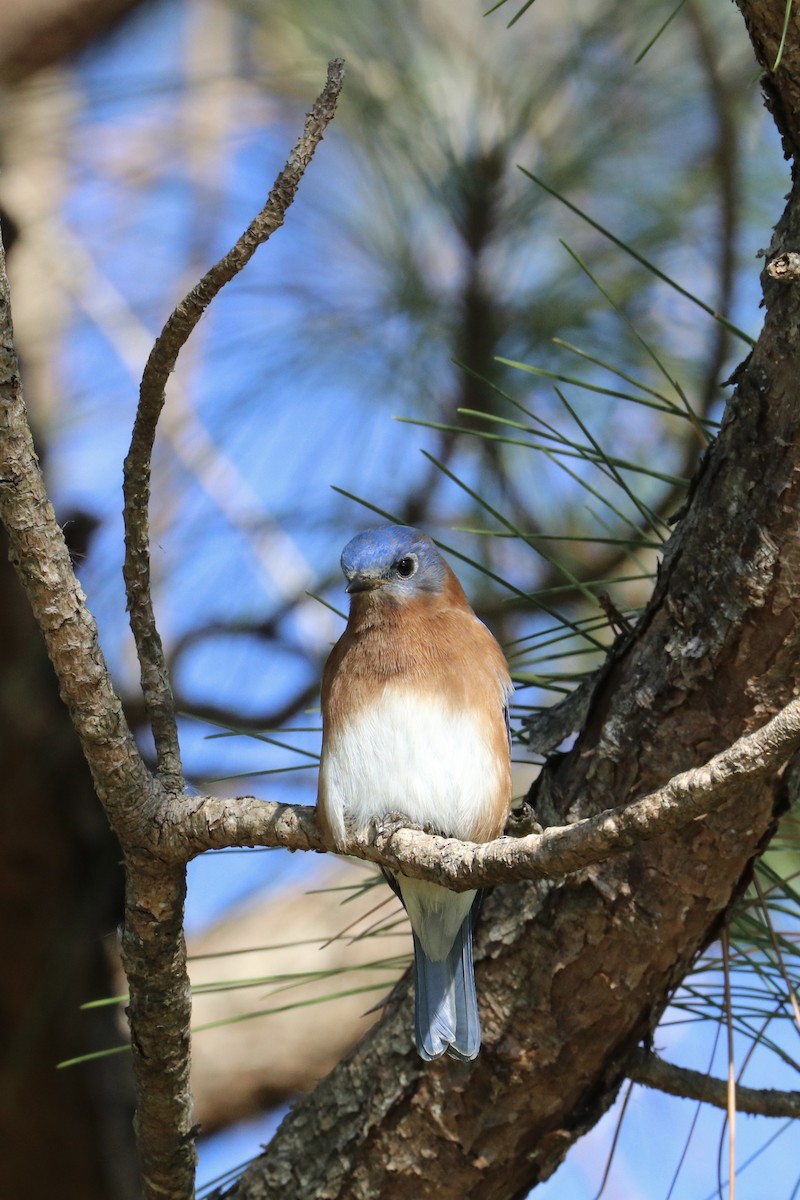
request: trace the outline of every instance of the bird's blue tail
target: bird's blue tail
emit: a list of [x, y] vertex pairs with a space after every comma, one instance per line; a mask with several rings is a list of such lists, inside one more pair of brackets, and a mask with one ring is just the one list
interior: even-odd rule
[[477, 1056], [481, 1039], [473, 965], [472, 942], [472, 911], [464, 919], [446, 959], [434, 962], [426, 955], [418, 938], [414, 934], [415, 966], [415, 1031], [418, 1050], [423, 1059], [432, 1060], [447, 1052], [458, 1059], [471, 1060]]

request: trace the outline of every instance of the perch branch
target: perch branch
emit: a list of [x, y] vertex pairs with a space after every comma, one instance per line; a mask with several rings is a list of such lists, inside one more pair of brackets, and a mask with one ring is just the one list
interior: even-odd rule
[[[621, 808], [605, 811], [567, 826], [546, 828], [542, 833], [519, 838], [504, 837], [481, 845], [426, 834], [420, 830], [377, 827], [352, 838], [343, 848], [343, 853], [460, 890], [530, 879], [560, 877], [602, 861], [667, 832], [679, 828], [721, 806], [737, 788], [774, 772], [800, 747], [800, 699], [793, 700], [762, 728], [744, 736], [705, 764], [674, 776], [665, 786]], [[204, 851], [247, 845], [321, 851], [329, 850], [317, 825], [314, 808], [265, 802], [252, 797], [230, 798], [187, 796], [169, 810], [160, 826], [162, 854], [188, 859]]]

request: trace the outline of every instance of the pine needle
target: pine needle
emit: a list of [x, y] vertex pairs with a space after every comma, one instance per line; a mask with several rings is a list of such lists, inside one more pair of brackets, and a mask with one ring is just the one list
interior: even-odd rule
[[644, 58], [652, 47], [668, 27], [684, 6], [687, 0], [680, 0], [675, 8], [667, 17], [661, 25], [639, 53], [634, 60], [634, 65], [638, 65]]
[[[751, 348], [755, 346], [755, 340], [687, 289], [678, 283], [622, 239], [615, 235], [542, 179], [522, 166], [517, 165], [521, 173], [583, 220], [587, 224], [641, 265], [655, 277], [694, 304]], [[792, 0], [787, 0], [788, 5]]]

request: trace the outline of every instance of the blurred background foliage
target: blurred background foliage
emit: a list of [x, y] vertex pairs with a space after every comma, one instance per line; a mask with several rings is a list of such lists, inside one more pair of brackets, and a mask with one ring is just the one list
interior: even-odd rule
[[[646, 600], [662, 543], [724, 404], [726, 381], [759, 328], [756, 254], [778, 212], [787, 181], [776, 134], [760, 103], [754, 61], [737, 11], [717, 0], [688, 0], [670, 22], [673, 0], [542, 0], [509, 29], [510, 5], [489, 16], [462, 0], [408, 0], [404, 3], [178, 0], [97, 7], [95, 28], [84, 5], [65, 3], [61, 26], [31, 5], [32, 51], [4, 28], [0, 203], [20, 232], [9, 261], [27, 393], [56, 503], [132, 721], [143, 721], [121, 582], [120, 479], [141, 371], [152, 341], [175, 302], [239, 234], [261, 203], [335, 54], [349, 64], [344, 101], [283, 229], [205, 316], [172, 379], [156, 448], [152, 513], [156, 608], [182, 713], [185, 761], [193, 783], [220, 777], [271, 798], [313, 800], [318, 746], [317, 687], [324, 655], [342, 627], [338, 552], [351, 535], [381, 514], [426, 528], [450, 549], [476, 607], [506, 645], [518, 685], [519, 791], [537, 762], [525, 747], [525, 717], [569, 693], [601, 659], [603, 649]], [[243, 854], [210, 857], [193, 867], [189, 928], [223, 921], [210, 943], [228, 946], [242, 911], [219, 913], [259, 882], [307, 878], [316, 865]], [[212, 1128], [285, 1097], [328, 1064], [322, 1050], [300, 1077], [254, 1079], [247, 1096], [205, 1120]], [[796, 840], [791, 838], [765, 890], [777, 889], [783, 930], [795, 911]], [[774, 942], [741, 919], [742, 968], [774, 957]], [[759, 967], [745, 978], [771, 979], [757, 1012], [788, 1012], [785, 980]], [[357, 997], [331, 1054], [356, 1036], [364, 1003]], [[595, 1164], [580, 1185], [589, 1196], [603, 1172]], [[553, 1195], [579, 1194], [560, 1171]], [[285, 972], [251, 978], [285, 988]], [[707, 1020], [723, 1010], [709, 999], [697, 1011]], [[758, 1040], [756, 1018], [741, 1026], [749, 1044]], [[306, 923], [332, 910], [327, 892]]]
[[[85, 509], [103, 521], [84, 571], [87, 589], [110, 620], [110, 654], [130, 695], [136, 690], [119, 588], [118, 468], [144, 352], [172, 303], [247, 221], [278, 165], [328, 56], [341, 52], [350, 67], [341, 113], [284, 232], [207, 317], [174, 382], [156, 465], [154, 513], [159, 616], [173, 656], [180, 706], [270, 724], [306, 707], [335, 624], [304, 595], [335, 580], [339, 548], [369, 516], [330, 489], [336, 484], [402, 519], [442, 534], [453, 526], [498, 528], [481, 505], [419, 453], [425, 449], [523, 532], [610, 538], [654, 531], [624, 496], [619, 517], [584, 488], [604, 481], [578, 458], [553, 460], [479, 434], [533, 440], [486, 419], [527, 420], [517, 403], [569, 439], [587, 444], [546, 377], [528, 376], [496, 359], [519, 361], [637, 397], [639, 404], [573, 386], [568, 398], [601, 446], [652, 473], [635, 475], [636, 491], [664, 521], [681, 503], [671, 478], [691, 475], [702, 441], [693, 422], [645, 408], [642, 401], [683, 409], [679, 388], [699, 418], [720, 416], [724, 379], [743, 353], [741, 341], [557, 201], [518, 167], [535, 174], [734, 324], [755, 326], [751, 215], [763, 202], [765, 121], [758, 108], [748, 46], [735, 27], [736, 14], [711, 4], [690, 4], [636, 67], [633, 60], [656, 29], [651, 4], [544, 6], [507, 31], [503, 19], [442, 1], [420, 5], [150, 6], [64, 81], [68, 96], [32, 80], [38, 103], [57, 119], [62, 191], [37, 188], [40, 260], [50, 265], [49, 305], [58, 305], [62, 339], [35, 342], [48, 378], [51, 474], [61, 506]], [[455, 535], [452, 544], [526, 593], [625, 572], [626, 546], [584, 541], [546, 546], [557, 563], [503, 542]], [[506, 637], [532, 629], [515, 621], [513, 596], [476, 576], [467, 582]], [[412, 432], [391, 423], [395, 414], [445, 427]], [[618, 311], [558, 242], [574, 247]], [[586, 616], [586, 597], [572, 588], [562, 602]], [[19, 131], [16, 153], [31, 154], [30, 130]]]

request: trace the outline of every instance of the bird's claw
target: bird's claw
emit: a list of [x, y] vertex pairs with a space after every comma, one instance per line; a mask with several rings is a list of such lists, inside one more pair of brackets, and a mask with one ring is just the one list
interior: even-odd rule
[[401, 829], [415, 828], [407, 815], [399, 811], [391, 811], [374, 818], [370, 821], [370, 829], [373, 834], [378, 835], [383, 839], [388, 840]]
[[421, 823], [413, 823], [408, 815], [398, 811], [391, 811], [370, 820], [369, 828], [373, 839], [379, 839], [385, 843], [391, 840], [394, 834], [401, 830], [421, 831], [431, 836], [442, 836], [442, 831], [429, 822]]

